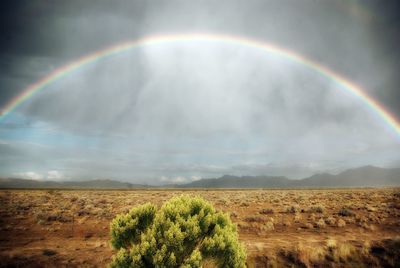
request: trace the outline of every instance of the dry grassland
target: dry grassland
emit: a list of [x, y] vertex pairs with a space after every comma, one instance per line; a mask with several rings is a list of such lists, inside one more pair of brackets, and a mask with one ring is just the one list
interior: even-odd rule
[[255, 267], [400, 267], [400, 189], [331, 189], [329, 190], [139, 190], [126, 191], [80, 190], [0, 190], [0, 267], [94, 267], [105, 267], [110, 260], [113, 252], [109, 245], [109, 222], [116, 214], [125, 212], [132, 207], [143, 203], [150, 202], [160, 205], [172, 196], [183, 194], [198, 195], [213, 203], [217, 208], [230, 214], [232, 219], [238, 226], [240, 240], [244, 243], [248, 253], [248, 267]]

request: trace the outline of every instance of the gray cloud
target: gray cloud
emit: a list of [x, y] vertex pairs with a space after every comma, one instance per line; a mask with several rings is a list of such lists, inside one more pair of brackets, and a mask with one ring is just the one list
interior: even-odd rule
[[[181, 43], [141, 48], [99, 61], [74, 72], [50, 85], [21, 106], [14, 115], [23, 119], [10, 118], [0, 124], [0, 138], [6, 142], [1, 154], [3, 174], [22, 172], [37, 172], [46, 177], [49, 171], [59, 171], [68, 178], [113, 177], [127, 180], [160, 182], [162, 177], [172, 181], [201, 176], [212, 177], [224, 174], [280, 174], [297, 177], [320, 171], [342, 169], [363, 164], [394, 165], [399, 162], [397, 137], [364, 104], [341, 89], [337, 84], [302, 65], [262, 52], [234, 45]], [[229, 33], [272, 42], [302, 54], [321, 63], [356, 82], [398, 114], [398, 78], [395, 72], [400, 55], [394, 50], [399, 28], [387, 26], [398, 23], [388, 4], [373, 12], [376, 3], [372, 1], [350, 5], [346, 2], [286, 1], [235, 1], [201, 2], [173, 1], [153, 3], [134, 1], [118, 1], [111, 4], [104, 0], [96, 4], [76, 1], [61, 4], [11, 5], [0, 21], [5, 33], [1, 40], [0, 60], [3, 64], [0, 76], [0, 106], [19, 93], [22, 88], [69, 61], [96, 50], [119, 42], [157, 33], [201, 31], [219, 33]], [[17, 13], [24, 18], [17, 22], [13, 17]], [[26, 145], [33, 142], [46, 147]], [[19, 119], [30, 123], [20, 125]]]

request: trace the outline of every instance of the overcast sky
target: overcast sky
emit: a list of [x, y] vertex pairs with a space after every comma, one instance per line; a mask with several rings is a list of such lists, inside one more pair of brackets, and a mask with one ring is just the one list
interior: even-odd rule
[[[293, 178], [301, 178], [319, 172], [336, 172], [349, 168], [367, 165], [400, 167], [400, 137], [359, 99], [343, 91], [337, 83], [300, 64], [273, 54], [239, 45], [214, 42], [178, 42], [134, 49], [89, 65], [54, 82], [24, 103], [0, 122], [0, 176], [60, 180], [107, 178], [149, 184], [176, 182], [181, 183], [205, 177], [217, 177], [224, 174], [243, 175], [283, 175]], [[121, 42], [158, 34], [181, 33], [222, 33], [268, 42], [293, 51], [321, 64], [344, 76], [361, 87], [394, 115], [400, 118], [400, 51], [398, 47], [400, 41], [400, 5], [398, 1], [341, 0], [329, 1], [304, 0], [252, 1], [47, 1], [2, 1], [0, 12], [0, 109], [25, 88], [54, 70], [82, 56]]]

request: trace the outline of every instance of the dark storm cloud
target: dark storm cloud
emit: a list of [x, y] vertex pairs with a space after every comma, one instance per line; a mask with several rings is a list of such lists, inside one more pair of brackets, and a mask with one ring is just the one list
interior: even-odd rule
[[[400, 1], [388, 1], [384, 3], [369, 0], [367, 2], [370, 9], [376, 12], [373, 23], [370, 23], [371, 41], [379, 46], [377, 58], [383, 59], [387, 68], [385, 68], [386, 75], [384, 80], [375, 86], [375, 93], [379, 100], [383, 103], [400, 119], [400, 91], [399, 86], [400, 82], [400, 78], [397, 71], [400, 70], [400, 50], [397, 48], [400, 43]], [[379, 68], [375, 71], [379, 74]]]
[[[397, 47], [400, 34], [399, 30], [398, 1], [332, 1], [318, 2], [309, 0], [301, 1], [285, 0], [287, 1], [206, 1], [197, 2], [181, 1], [161, 1], [155, 2], [135, 1], [11, 1], [2, 4], [0, 20], [0, 59], [2, 63], [0, 80], [1, 92], [0, 105], [4, 105], [10, 97], [17, 95], [23, 87], [39, 78], [50, 70], [82, 55], [124, 40], [159, 32], [201, 31], [226, 32], [274, 42], [293, 49], [327, 65], [362, 85], [399, 115], [400, 106], [396, 101], [400, 94], [398, 89], [399, 79], [396, 73], [398, 69], [400, 56]], [[21, 70], [33, 59], [43, 61], [32, 68], [29, 74], [22, 77]]]

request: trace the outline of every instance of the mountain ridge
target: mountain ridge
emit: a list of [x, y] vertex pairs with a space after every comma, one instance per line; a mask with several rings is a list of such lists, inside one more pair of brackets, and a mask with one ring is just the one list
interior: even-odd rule
[[297, 180], [290, 179], [284, 176], [242, 176], [224, 175], [218, 178], [206, 178], [184, 184], [167, 184], [159, 186], [151, 185], [136, 184], [114, 180], [103, 179], [80, 181], [43, 181], [15, 178], [0, 178], [0, 188], [50, 188], [95, 189], [131, 189], [154, 188], [176, 188], [180, 189], [185, 188], [324, 188], [369, 187], [377, 187], [400, 186], [400, 168], [383, 168], [371, 166], [365, 166], [363, 167], [349, 169], [335, 175], [324, 173], [315, 174], [309, 177]]

